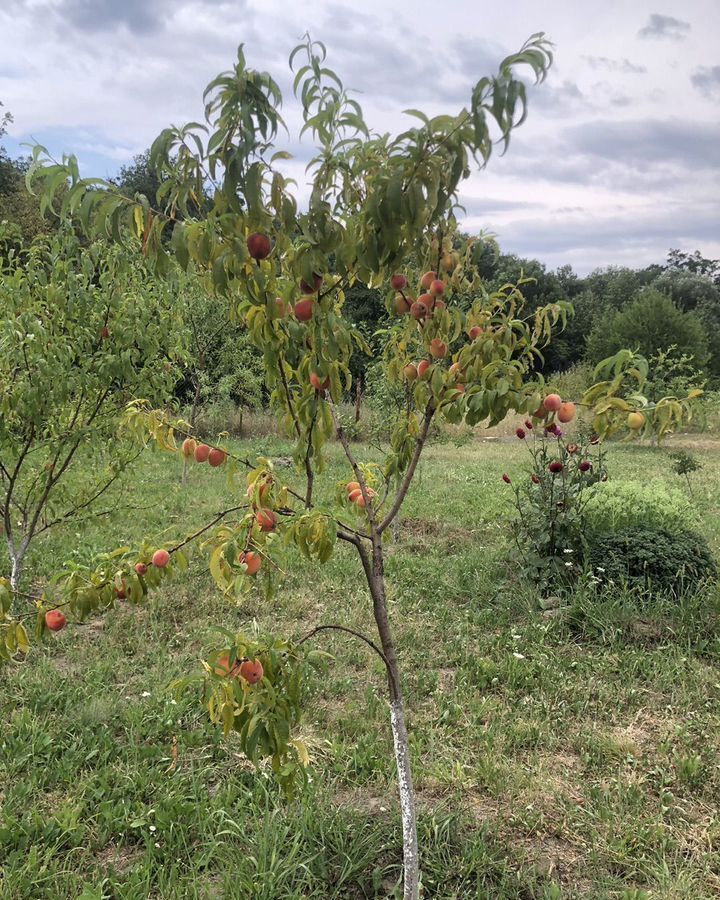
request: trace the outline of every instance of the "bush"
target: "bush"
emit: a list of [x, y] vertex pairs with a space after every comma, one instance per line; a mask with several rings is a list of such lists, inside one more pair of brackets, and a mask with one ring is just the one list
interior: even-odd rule
[[612, 533], [598, 536], [591, 541], [589, 552], [589, 562], [593, 572], [602, 584], [610, 582], [636, 588], [679, 595], [695, 590], [702, 581], [717, 578], [717, 567], [707, 543], [701, 535], [688, 530], [674, 531], [656, 527], [634, 526]]
[[613, 481], [600, 484], [585, 508], [585, 526], [588, 533], [597, 534], [613, 533], [636, 527], [647, 527], [653, 529], [664, 529], [671, 532], [682, 531], [695, 522], [696, 515], [685, 494], [658, 484], [629, 481]]

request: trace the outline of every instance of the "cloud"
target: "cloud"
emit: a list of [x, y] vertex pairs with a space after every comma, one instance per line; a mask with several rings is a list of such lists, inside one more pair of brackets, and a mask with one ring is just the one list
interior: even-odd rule
[[720, 65], [709, 67], [700, 67], [693, 72], [690, 79], [692, 84], [701, 94], [709, 99], [720, 102]]
[[686, 38], [688, 33], [691, 29], [690, 23], [669, 16], [653, 13], [650, 16], [647, 24], [638, 32], [638, 36], [642, 38], [666, 38], [674, 40], [682, 40]]
[[596, 69], [603, 69], [624, 74], [642, 74], [647, 73], [647, 68], [642, 65], [638, 65], [625, 58], [619, 59], [613, 59], [603, 56], [584, 55], [582, 58], [587, 61], [591, 68]]

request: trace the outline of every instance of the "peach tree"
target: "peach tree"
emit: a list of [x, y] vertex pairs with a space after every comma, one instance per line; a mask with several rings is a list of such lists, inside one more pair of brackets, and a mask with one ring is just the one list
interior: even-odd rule
[[123, 247], [109, 247], [99, 240], [87, 245], [68, 229], [25, 245], [11, 225], [0, 227], [0, 301], [4, 315], [0, 327], [0, 521], [11, 565], [10, 584], [17, 590], [25, 557], [32, 540], [50, 529], [86, 515], [94, 515], [142, 448], [142, 444], [118, 433], [128, 401], [140, 395], [164, 403], [176, 379], [174, 362], [182, 355], [183, 333], [172, 314], [173, 293], [167, 284], [148, 282], [141, 259], [130, 257]]
[[[228, 316], [242, 320], [263, 362], [270, 403], [292, 440], [296, 477], [288, 484], [268, 460], [241, 458], [220, 442], [199, 444], [187, 428], [140, 399], [126, 413], [127, 432], [226, 471], [233, 490], [229, 507], [192, 535], [158, 548], [149, 542], [108, 555], [96, 567], [59, 572], [33, 608], [39, 633], [113, 604], [119, 596], [138, 601], [170, 574], [183, 571], [191, 542], [202, 541], [213, 577], [225, 596], [239, 600], [256, 587], [269, 593], [283, 576], [287, 548], [294, 545], [310, 560], [327, 561], [339, 540], [355, 550], [366, 583], [377, 636], [363, 634], [338, 623], [320, 623], [300, 638], [225, 633], [198, 675], [212, 720], [237, 733], [245, 752], [257, 765], [264, 759], [288, 791], [308, 763], [307, 749], [293, 733], [301, 712], [303, 679], [320, 651], [307, 649], [323, 630], [349, 632], [372, 648], [385, 667], [402, 818], [405, 898], [418, 898], [420, 877], [415, 805], [401, 671], [388, 613], [385, 567], [387, 537], [410, 487], [434, 420], [498, 423], [511, 412], [532, 413], [543, 400], [542, 382], [532, 372], [555, 327], [562, 327], [569, 310], [559, 302], [528, 314], [518, 285], [487, 292], [476, 272], [483, 242], [458, 237], [455, 216], [459, 187], [475, 165], [483, 168], [498, 145], [504, 150], [526, 114], [525, 71], [542, 82], [553, 59], [545, 35], [536, 34], [471, 89], [468, 105], [457, 113], [432, 117], [408, 109], [414, 123], [399, 135], [371, 133], [360, 107], [326, 63], [325, 46], [307, 38], [289, 57], [305, 133], [315, 139], [309, 197], [301, 207], [286, 172], [287, 152], [279, 148], [281, 90], [269, 74], [248, 69], [241, 47], [235, 67], [212, 81], [205, 92], [205, 122], [165, 129], [150, 151], [161, 185], [157, 197], [124, 197], [109, 183], [80, 178], [74, 157], [56, 163], [38, 146], [29, 180], [44, 202], [91, 233], [134, 246], [161, 276], [172, 277], [176, 267], [197, 274], [227, 304]], [[406, 399], [392, 427], [389, 448], [381, 462], [366, 460], [344, 433], [337, 407], [351, 386], [350, 357], [368, 352], [364, 341], [345, 316], [346, 292], [356, 281], [384, 291], [390, 321], [383, 356], [387, 378], [401, 387]], [[331, 505], [316, 502], [315, 479], [323, 473], [324, 446], [333, 437], [343, 447], [348, 469]], [[612, 403], [612, 380], [607, 380], [592, 398], [607, 431], [621, 414]], [[9, 632], [7, 583], [0, 592]], [[632, 354], [622, 362], [620, 374], [637, 363]]]

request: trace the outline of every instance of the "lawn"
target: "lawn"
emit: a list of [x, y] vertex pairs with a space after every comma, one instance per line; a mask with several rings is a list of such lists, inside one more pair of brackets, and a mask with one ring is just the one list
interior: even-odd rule
[[[561, 612], [540, 610], [534, 591], [505, 564], [509, 492], [499, 475], [519, 472], [525, 458], [517, 441], [431, 445], [403, 510], [403, 531], [387, 562], [391, 611], [405, 677], [420, 819], [425, 898], [595, 898], [711, 900], [720, 893], [720, 598], [709, 593], [674, 606], [641, 607], [621, 594], [594, 601], [582, 591]], [[297, 637], [321, 622], [339, 622], [371, 633], [371, 612], [355, 555], [342, 545], [324, 568], [297, 559], [281, 592], [270, 602], [251, 595], [237, 608], [217, 595], [200, 552], [185, 573], [140, 608], [126, 605], [54, 637], [24, 662], [0, 673], [0, 898], [84, 898], [219, 898], [265, 900], [392, 897], [400, 876], [401, 842], [382, 667], [363, 645], [325, 633], [316, 643], [336, 657], [309, 690], [301, 734], [313, 752], [310, 782], [295, 802], [285, 803], [270, 779], [253, 771], [234, 746], [207, 724], [203, 710], [191, 695], [177, 700], [165, 689], [171, 680], [194, 669], [207, 648], [218, 645], [211, 625], [269, 630]], [[82, 559], [149, 534], [159, 541], [191, 532], [229, 503], [223, 473], [197, 468], [183, 490], [175, 457], [148, 452], [115, 513], [69, 527], [33, 547], [27, 570], [40, 580], [71, 555]], [[699, 521], [715, 552], [720, 551], [720, 452], [701, 441], [695, 491]], [[617, 444], [609, 455], [612, 476], [677, 481], [662, 450]], [[271, 438], [238, 443], [245, 454], [282, 454], [283, 444]], [[323, 483], [329, 497], [346, 472], [334, 447]]]

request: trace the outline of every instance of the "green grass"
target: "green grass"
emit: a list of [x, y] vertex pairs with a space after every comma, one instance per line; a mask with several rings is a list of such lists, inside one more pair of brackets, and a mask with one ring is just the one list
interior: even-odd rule
[[[620, 594], [594, 602], [580, 592], [560, 615], [543, 615], [532, 591], [505, 567], [509, 493], [499, 474], [519, 472], [525, 458], [515, 442], [431, 446], [403, 511], [403, 539], [391, 548], [387, 567], [391, 613], [404, 672], [420, 817], [425, 898], [653, 898], [708, 900], [720, 893], [720, 765], [720, 600], [715, 593], [650, 608]], [[324, 568], [294, 560], [282, 592], [270, 602], [251, 595], [239, 609], [218, 597], [199, 553], [187, 572], [138, 609], [124, 605], [87, 625], [67, 629], [0, 677], [0, 898], [20, 898], [253, 898], [257, 899], [395, 897], [402, 851], [382, 668], [363, 646], [327, 633], [317, 642], [336, 657], [310, 690], [301, 733], [314, 754], [310, 783], [294, 803], [285, 804], [271, 781], [248, 767], [231, 739], [223, 741], [190, 696], [175, 703], [165, 685], [191, 670], [214, 640], [210, 625], [247, 629], [255, 618], [261, 628], [298, 637], [317, 623], [336, 621], [372, 632], [371, 611], [351, 548], [342, 547]], [[137, 507], [66, 528], [35, 545], [27, 564], [28, 577], [41, 579], [71, 555], [82, 559], [147, 534], [161, 540], [192, 531], [229, 502], [222, 474], [198, 468], [183, 491], [176, 459], [148, 453], [135, 477], [131, 495]], [[695, 451], [704, 467], [695, 482], [699, 521], [715, 552], [720, 550], [720, 455], [710, 444]], [[619, 445], [609, 455], [613, 476], [679, 482], [662, 451]], [[280, 454], [283, 446], [272, 438], [240, 444], [245, 453]], [[323, 482], [329, 492], [346, 472], [335, 449]]]

